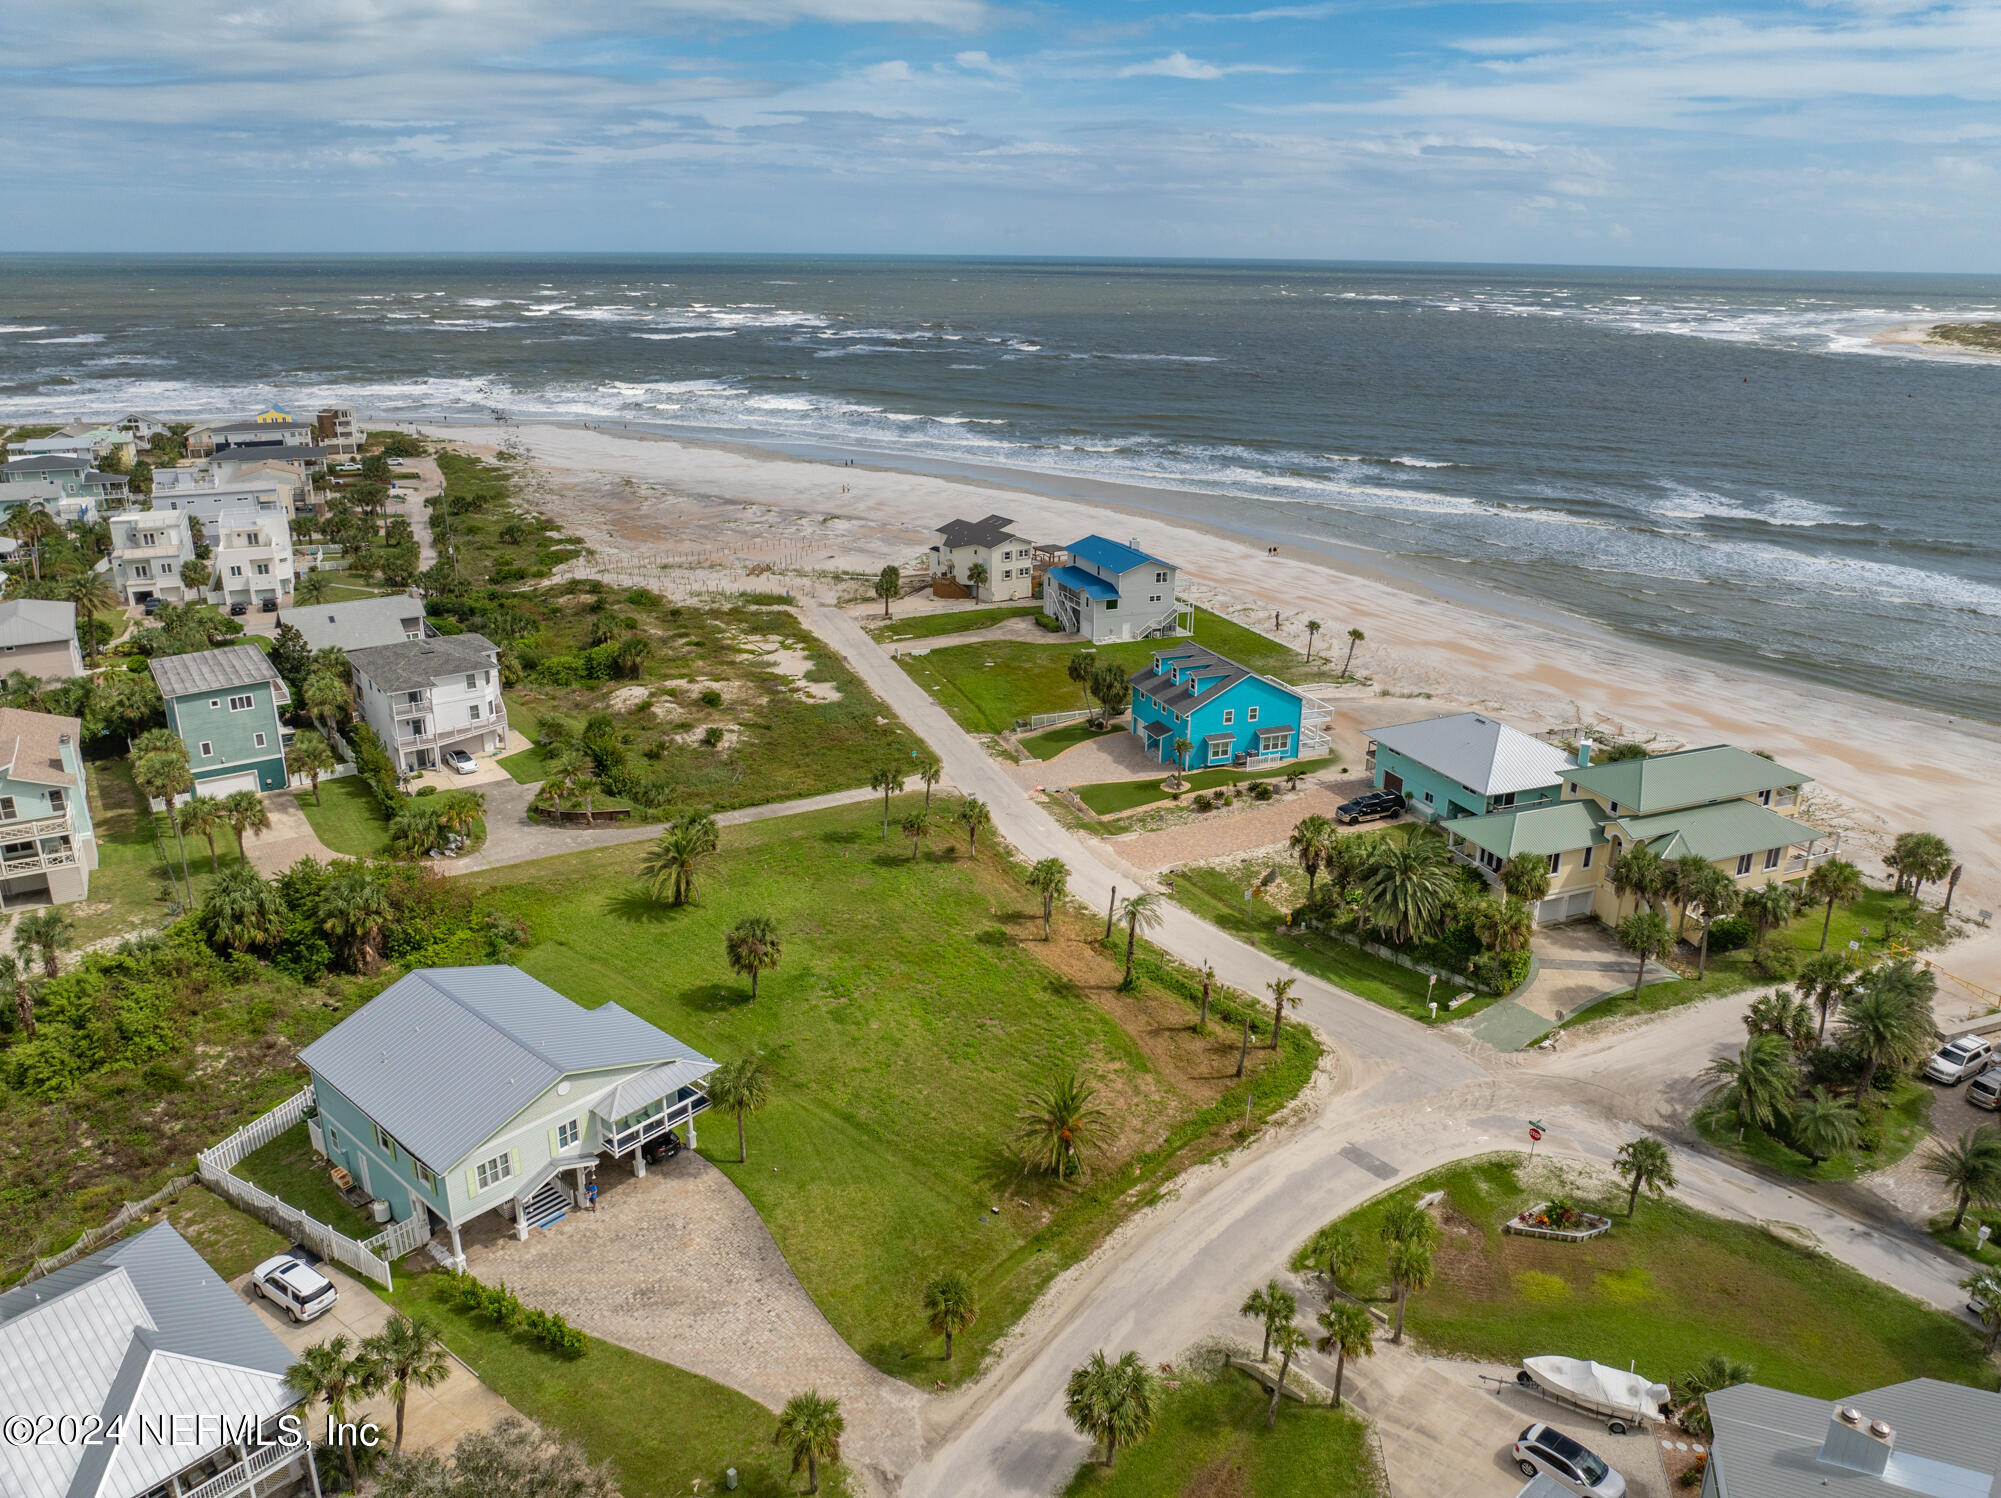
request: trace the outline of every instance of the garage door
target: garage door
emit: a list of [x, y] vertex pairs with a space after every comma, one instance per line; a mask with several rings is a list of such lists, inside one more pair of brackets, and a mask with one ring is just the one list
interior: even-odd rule
[[221, 797], [240, 790], [259, 791], [258, 774], [253, 770], [199, 780], [196, 789], [204, 796]]
[[1539, 924], [1552, 924], [1585, 917], [1591, 912], [1595, 891], [1585, 888], [1548, 897], [1538, 904], [1537, 919]]

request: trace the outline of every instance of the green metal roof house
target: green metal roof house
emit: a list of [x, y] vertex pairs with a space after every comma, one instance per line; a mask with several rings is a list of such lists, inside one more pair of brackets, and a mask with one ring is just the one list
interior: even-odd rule
[[239, 644], [215, 650], [153, 659], [149, 667], [164, 699], [167, 724], [185, 743], [197, 792], [218, 797], [244, 788], [262, 792], [284, 789], [288, 782], [284, 759], [285, 734], [277, 710], [290, 704], [289, 690], [263, 650]]

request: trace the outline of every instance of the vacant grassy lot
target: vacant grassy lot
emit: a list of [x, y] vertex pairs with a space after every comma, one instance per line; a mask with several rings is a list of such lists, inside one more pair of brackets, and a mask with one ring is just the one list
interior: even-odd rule
[[349, 1205], [333, 1183], [325, 1160], [316, 1162], [306, 1125], [302, 1122], [242, 1158], [233, 1173], [350, 1237], [363, 1241], [381, 1230], [368, 1215]]
[[1368, 1258], [1346, 1283], [1359, 1293], [1386, 1300], [1389, 1290], [1378, 1221], [1386, 1204], [1442, 1189], [1447, 1197], [1437, 1210], [1444, 1232], [1432, 1285], [1410, 1300], [1408, 1327], [1425, 1347], [1453, 1356], [1508, 1363], [1549, 1352], [1637, 1368], [1652, 1378], [1671, 1381], [1714, 1352], [1746, 1362], [1759, 1383], [1829, 1398], [1922, 1375], [1992, 1389], [1996, 1381], [1972, 1329], [1829, 1258], [1755, 1226], [1718, 1219], [1677, 1204], [1643, 1199], [1633, 1220], [1624, 1218], [1624, 1193], [1575, 1192], [1571, 1200], [1615, 1216], [1612, 1232], [1583, 1244], [1566, 1244], [1501, 1233], [1504, 1218], [1550, 1193], [1543, 1175], [1534, 1194], [1520, 1182], [1520, 1156], [1509, 1155], [1447, 1166], [1366, 1205], [1343, 1219], [1360, 1234]]
[[987, 629], [1013, 618], [1032, 616], [1042, 612], [1039, 604], [1000, 606], [895, 619], [885, 624], [879, 618], [870, 622], [878, 637], [886, 643], [932, 638]]
[[387, 856], [389, 846], [388, 819], [377, 800], [358, 775], [336, 780], [321, 780], [319, 805], [309, 790], [295, 792], [297, 803], [320, 840], [337, 853], [360, 858]]
[[[1198, 1038], [1188, 997], [1148, 980], [1135, 995], [1116, 992], [1119, 971], [1095, 945], [1103, 929], [1084, 916], [1059, 918], [1055, 942], [1040, 941], [1039, 904], [994, 853], [968, 859], [963, 840], [936, 839], [915, 862], [903, 840], [880, 841], [878, 808], [861, 806], [728, 828], [694, 906], [675, 910], [644, 899], [632, 877], [643, 846], [605, 849], [464, 878], [533, 933], [517, 963], [587, 1007], [613, 999], [718, 1060], [764, 1050], [778, 1078], [770, 1105], [749, 1120], [750, 1163], [737, 1165], [734, 1122], [712, 1116], [701, 1125], [701, 1149], [745, 1190], [816, 1302], [851, 1345], [884, 1370], [926, 1383], [964, 1377], [1056, 1272], [1083, 1255], [1173, 1172], [1227, 1140], [1244, 1116], [1246, 1084], [1232, 1081], [1237, 1037], [1221, 1019]], [[1008, 1143], [1025, 1098], [1075, 1068], [1095, 1083], [1109, 1115], [1107, 1144], [1080, 1184], [1024, 1175]], [[921, 1324], [919, 1289], [948, 1265], [976, 1281], [982, 1315], [947, 1365]], [[723, 933], [749, 914], [770, 916], [783, 936], [783, 963], [763, 977], [757, 1002], [723, 961]], [[1258, 1050], [1257, 1111], [1282, 1106], [1310, 1074], [1316, 1052], [1303, 1027], [1289, 1027], [1282, 1051]]]
[[[174, 918], [180, 897], [172, 891], [180, 873], [180, 855], [167, 813], [148, 813], [131, 779], [129, 759], [119, 758], [86, 765], [92, 819], [99, 843], [99, 867], [91, 873], [90, 899], [68, 907], [79, 945], [157, 928]], [[187, 838], [187, 869], [198, 901], [212, 878], [206, 840]], [[225, 826], [215, 835], [219, 866], [224, 868], [242, 860], [234, 834]]]
[[1897, 1164], [1929, 1136], [1933, 1092], [1928, 1085], [1906, 1078], [1879, 1096], [1883, 1107], [1881, 1144], [1874, 1150], [1859, 1147], [1838, 1153], [1816, 1164], [1786, 1143], [1760, 1131], [1747, 1131], [1740, 1142], [1735, 1120], [1697, 1113], [1697, 1128], [1704, 1138], [1719, 1148], [1742, 1155], [1778, 1173], [1808, 1180], [1847, 1180]]
[[[950, 647], [901, 660], [904, 668], [971, 732], [998, 733], [1035, 714], [1085, 707], [1079, 687], [1067, 677], [1068, 662], [1081, 646], [998, 640]], [[1220, 616], [1197, 609], [1192, 640], [1246, 667], [1287, 681], [1308, 680], [1314, 673], [1300, 653]], [[1155, 651], [1184, 641], [1156, 640], [1098, 646], [1099, 659], [1116, 663], [1133, 676], [1145, 669]]]
[[[1080, 799], [1100, 816], [1112, 816], [1172, 798], [1162, 789], [1168, 772], [1164, 766], [1161, 775], [1142, 780], [1097, 783], [1074, 788]], [[1239, 783], [1262, 780], [1281, 780], [1292, 774], [1312, 774], [1334, 763], [1330, 757], [1297, 761], [1283, 767], [1251, 771], [1225, 767], [1191, 772], [1186, 778], [1189, 795]]]
[[1264, 1428], [1267, 1394], [1246, 1375], [1223, 1367], [1207, 1377], [1182, 1373], [1180, 1387], [1167, 1394], [1157, 1426], [1141, 1443], [1121, 1451], [1110, 1471], [1094, 1461], [1082, 1467], [1063, 1491], [1063, 1498], [1303, 1498], [1372, 1498], [1383, 1491], [1376, 1482], [1364, 1420], [1346, 1411], [1302, 1407], [1289, 1401], [1282, 1403], [1274, 1429]]

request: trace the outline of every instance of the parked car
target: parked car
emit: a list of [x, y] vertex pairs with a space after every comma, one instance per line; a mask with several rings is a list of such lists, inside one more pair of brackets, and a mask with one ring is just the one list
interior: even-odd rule
[[234, 617], [244, 616], [250, 611], [247, 601], [239, 601], [231, 602], [228, 608], [228, 613]]
[[1992, 1111], [2001, 1111], [2001, 1068], [1990, 1067], [1973, 1080], [1966, 1095], [1966, 1101], [1973, 1106]]
[[1570, 1437], [1540, 1422], [1527, 1426], [1511, 1449], [1517, 1466], [1527, 1478], [1546, 1474], [1571, 1492], [1593, 1498], [1624, 1498], [1627, 1489], [1623, 1478], [1600, 1457]]
[[1406, 809], [1406, 800], [1401, 792], [1389, 790], [1375, 790], [1342, 803], [1336, 810], [1336, 817], [1339, 822], [1352, 825], [1360, 822], [1395, 818]]
[[266, 597], [261, 601], [260, 611], [266, 613], [276, 613], [279, 608], [278, 600], [274, 597]]
[[1994, 1049], [1991, 1043], [1983, 1037], [1966, 1035], [1948, 1042], [1927, 1063], [1924, 1074], [1930, 1080], [1950, 1086], [1980, 1075], [1988, 1069], [1993, 1059]]
[[313, 1267], [292, 1255], [282, 1255], [263, 1261], [253, 1272], [251, 1284], [260, 1297], [284, 1310], [294, 1323], [308, 1322], [324, 1314], [338, 1302], [338, 1291], [328, 1278]]
[[148, 617], [153, 616], [166, 601], [159, 596], [154, 595], [146, 598], [141, 605], [143, 614]]
[[443, 757], [448, 768], [458, 774], [469, 775], [476, 773], [477, 766], [472, 756], [464, 749], [450, 749], [445, 752]]
[[665, 1135], [649, 1141], [642, 1146], [642, 1155], [647, 1164], [660, 1164], [681, 1152], [684, 1146], [677, 1132], [670, 1130]]

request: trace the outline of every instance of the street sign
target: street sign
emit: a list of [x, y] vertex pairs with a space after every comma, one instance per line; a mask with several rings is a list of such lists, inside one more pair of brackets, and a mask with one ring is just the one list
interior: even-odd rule
[[1528, 1125], [1528, 1130], [1531, 1141], [1531, 1150], [1528, 1162], [1533, 1163], [1536, 1144], [1542, 1139], [1544, 1132], [1544, 1126], [1541, 1120], [1529, 1120]]
[[1529, 1130], [1529, 1135], [1532, 1141], [1540, 1141], [1543, 1136], [1543, 1131], [1539, 1128], [1532, 1126]]
[[1852, 951], [1858, 951], [1862, 948], [1859, 941], [1851, 939], [1848, 943], [1848, 949]]

